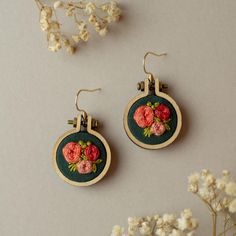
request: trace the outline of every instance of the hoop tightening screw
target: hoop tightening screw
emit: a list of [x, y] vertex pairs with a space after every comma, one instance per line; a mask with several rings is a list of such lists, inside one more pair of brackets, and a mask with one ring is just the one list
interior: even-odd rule
[[[93, 119], [92, 119], [91, 123], [91, 127], [94, 128], [98, 128], [99, 124], [99, 122], [97, 120]], [[74, 120], [68, 120], [68, 124], [70, 125], [74, 125], [72, 126], [75, 127], [77, 126], [77, 118], [74, 118]], [[87, 122], [81, 121], [81, 125], [84, 127], [87, 127]]]
[[144, 81], [140, 81], [142, 82], [137, 83], [137, 90], [144, 91], [145, 85]]
[[[140, 81], [142, 82], [137, 83], [137, 90], [144, 91], [145, 85], [144, 81]], [[160, 90], [167, 89], [168, 89], [168, 84], [165, 84], [160, 82]]]
[[160, 82], [160, 88], [161, 90], [166, 89], [168, 89], [168, 84], [165, 84]]
[[75, 127], [77, 126], [77, 118], [75, 116], [74, 120], [68, 120], [68, 122], [66, 122], [70, 125], [74, 125], [72, 126]]

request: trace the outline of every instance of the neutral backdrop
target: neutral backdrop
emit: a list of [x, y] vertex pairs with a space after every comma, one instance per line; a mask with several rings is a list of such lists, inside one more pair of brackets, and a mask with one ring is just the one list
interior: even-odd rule
[[[114, 224], [126, 225], [127, 216], [138, 216], [169, 212], [179, 212], [185, 208], [191, 208], [201, 224], [198, 235], [210, 235], [210, 222], [208, 212], [195, 196], [187, 192], [187, 176], [192, 172], [207, 168], [218, 174], [224, 169], [229, 169], [236, 176], [235, 143], [236, 128], [235, 124], [236, 110], [235, 106], [236, 94], [236, 0], [181, 0], [177, 1], [169, 0], [119, 0], [123, 10], [123, 18], [121, 22], [112, 26], [111, 31], [104, 39], [96, 36], [75, 55], [71, 56], [63, 51], [55, 54], [47, 51], [45, 35], [40, 30], [38, 19], [39, 12], [33, 1], [11, 1], [1, 0], [0, 5], [0, 71], [1, 75], [0, 100], [0, 120], [1, 124], [0, 143], [0, 236], [62, 236], [66, 235], [101, 236], [109, 235]], [[108, 174], [102, 181], [93, 186], [85, 188], [77, 188], [64, 183], [54, 172], [51, 162], [52, 148], [57, 138], [72, 127], [67, 125], [67, 120], [77, 115], [73, 100], [78, 89], [102, 87], [102, 92], [81, 95], [81, 105], [103, 124], [99, 131], [108, 139], [112, 152], [112, 164]], [[134, 145], [125, 134], [122, 121], [124, 109], [129, 100], [138, 94], [136, 83], [145, 78], [142, 66], [143, 55], [149, 50], [157, 52], [167, 52], [168, 56], [164, 58], [148, 57], [148, 69], [170, 86], [168, 92], [178, 103], [183, 113], [183, 127], [178, 139], [175, 143], [164, 149], [155, 151], [144, 150]]]

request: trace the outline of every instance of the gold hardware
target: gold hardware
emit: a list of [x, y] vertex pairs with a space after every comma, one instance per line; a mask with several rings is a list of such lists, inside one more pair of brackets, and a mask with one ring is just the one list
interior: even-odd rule
[[162, 53], [158, 54], [150, 51], [148, 52], [144, 55], [143, 62], [143, 67], [145, 74], [147, 74], [149, 81], [152, 82], [154, 81], [154, 77], [152, 73], [148, 71], [147, 72], [146, 65], [146, 59], [149, 54], [150, 56], [150, 54], [158, 57], [165, 56], [168, 54], [166, 53]]
[[78, 91], [76, 96], [75, 101], [76, 109], [81, 112], [82, 112], [82, 117], [85, 121], [87, 118], [87, 113], [83, 108], [82, 110], [79, 106], [78, 97], [79, 99], [79, 94], [82, 92], [91, 92], [100, 91], [101, 89], [102, 88], [99, 88], [95, 89], [91, 89], [93, 90], [86, 89], [82, 89]]

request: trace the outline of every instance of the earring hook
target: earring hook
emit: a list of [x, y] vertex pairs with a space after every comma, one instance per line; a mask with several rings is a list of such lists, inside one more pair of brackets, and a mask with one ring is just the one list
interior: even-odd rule
[[76, 96], [75, 101], [76, 109], [81, 112], [83, 113], [83, 118], [85, 119], [87, 117], [87, 113], [83, 108], [82, 110], [79, 106], [79, 99], [78, 99], [81, 92], [90, 92], [101, 91], [101, 88], [98, 88], [94, 89], [90, 89], [92, 90], [88, 89], [82, 89], [78, 91]]
[[153, 74], [151, 72], [147, 71], [146, 66], [146, 60], [148, 55], [153, 55], [158, 57], [165, 56], [168, 54], [164, 52], [165, 53], [160, 53], [160, 54], [149, 51], [150, 52], [148, 52], [144, 55], [143, 62], [143, 68], [146, 75], [147, 73], [149, 80], [153, 80]]

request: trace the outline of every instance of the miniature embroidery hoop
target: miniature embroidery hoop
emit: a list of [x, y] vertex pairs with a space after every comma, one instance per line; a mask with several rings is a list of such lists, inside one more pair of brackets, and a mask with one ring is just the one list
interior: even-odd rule
[[[152, 74], [146, 70], [145, 64], [145, 60], [148, 54], [152, 54], [158, 56], [166, 55], [166, 53], [160, 54], [156, 54], [152, 52], [147, 52], [144, 57], [144, 61], [143, 65], [144, 71], [148, 76], [148, 77], [143, 83], [142, 93], [135, 97], [128, 103], [124, 113], [123, 122], [126, 133], [132, 142], [133, 142], [139, 146], [146, 149], [153, 149], [151, 150], [163, 148], [171, 144], [177, 137], [181, 129], [182, 125], [182, 116], [179, 107], [175, 101], [175, 100], [165, 93], [161, 91], [163, 85], [160, 83], [158, 78], [154, 79]], [[154, 94], [152, 94], [165, 99], [174, 107], [177, 117], [177, 123], [175, 131], [171, 137], [169, 139], [162, 143], [158, 144], [147, 144], [142, 142], [136, 138], [130, 130], [128, 123], [128, 117], [129, 111], [134, 103], [140, 99], [145, 97], [149, 95], [150, 93], [150, 84], [153, 83], [154, 85]]]
[[[79, 90], [76, 97], [76, 106], [79, 111], [83, 111], [83, 114], [79, 115], [78, 117], [71, 121], [68, 121], [69, 124], [74, 124], [72, 125], [76, 128], [65, 133], [60, 137], [59, 137], [54, 146], [52, 156], [52, 160], [54, 168], [59, 177], [65, 181], [66, 182], [74, 186], [89, 186], [94, 184], [101, 180], [106, 174], [110, 166], [111, 162], [111, 151], [109, 146], [106, 140], [100, 133], [96, 132], [93, 128], [93, 124], [95, 120], [93, 120], [91, 116], [87, 116], [87, 113], [83, 110], [79, 108], [78, 103], [78, 96], [81, 91], [97, 91], [95, 90]], [[105, 149], [106, 153], [106, 163], [103, 169], [99, 174], [98, 176], [93, 179], [86, 182], [79, 182], [71, 180], [64, 175], [59, 168], [57, 162], [57, 151], [60, 144], [65, 138], [72, 134], [81, 132], [83, 127], [84, 128], [86, 129], [86, 133], [90, 134], [94, 136], [99, 139], [99, 140], [103, 145]], [[85, 116], [86, 114], [86, 126], [85, 128], [84, 126], [82, 121], [84, 120]]]

